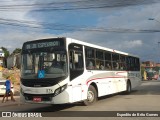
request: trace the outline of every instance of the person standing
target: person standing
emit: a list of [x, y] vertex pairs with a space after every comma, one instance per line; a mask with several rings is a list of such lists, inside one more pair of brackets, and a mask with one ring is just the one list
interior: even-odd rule
[[15, 100], [13, 96], [13, 93], [11, 89], [11, 82], [8, 76], [7, 79], [5, 83], [6, 89], [6, 91], [3, 97], [2, 103], [5, 102], [5, 100], [4, 102], [6, 96], [6, 102], [7, 100], [8, 102], [8, 97], [10, 93], [11, 99], [12, 101], [16, 101]]

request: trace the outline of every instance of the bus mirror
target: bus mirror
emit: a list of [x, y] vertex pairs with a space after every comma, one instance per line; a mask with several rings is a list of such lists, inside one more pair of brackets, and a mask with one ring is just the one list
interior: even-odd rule
[[74, 54], [74, 62], [77, 63], [78, 63], [78, 54]]

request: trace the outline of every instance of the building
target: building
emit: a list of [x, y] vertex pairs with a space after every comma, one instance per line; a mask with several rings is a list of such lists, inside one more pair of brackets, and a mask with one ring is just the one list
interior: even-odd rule
[[0, 65], [3, 65], [4, 53], [2, 49], [0, 49]]
[[147, 67], [155, 67], [156, 65], [156, 63], [152, 61], [146, 61], [141, 63], [144, 65], [142, 66]]
[[146, 62], [142, 62], [141, 67], [142, 68], [143, 66], [144, 70], [142, 74], [142, 75], [144, 78], [145, 79], [149, 79], [147, 80], [153, 79], [157, 80], [160, 74], [160, 63], [156, 63], [152, 61], [144, 61]]

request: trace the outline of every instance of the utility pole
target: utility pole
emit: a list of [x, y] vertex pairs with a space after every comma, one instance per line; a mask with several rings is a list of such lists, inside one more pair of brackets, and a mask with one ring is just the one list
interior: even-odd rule
[[[158, 72], [157, 70], [158, 74], [158, 79], [160, 75], [160, 66], [159, 68], [160, 60], [160, 42], [158, 42], [158, 51], [157, 49], [158, 53], [157, 56], [158, 54], [157, 58], [158, 56], [158, 64], [157, 63], [156, 67], [158, 67]], [[157, 21], [155, 22], [160, 23], [160, 21], [154, 18], [148, 18], [148, 20]], [[157, 65], [158, 65], [158, 66], [157, 66]]]
[[[158, 42], [158, 55], [159, 57], [160, 55], [160, 42]], [[160, 63], [160, 58], [158, 57], [158, 63]]]
[[[160, 63], [160, 42], [158, 42], [158, 63]], [[148, 18], [148, 20], [156, 21], [156, 22], [160, 24], [160, 21], [154, 18]]]
[[[159, 67], [160, 61], [160, 56], [159, 58], [160, 54], [160, 42], [158, 42], [158, 59], [159, 57], [158, 62], [158, 67], [157, 65], [158, 69], [158, 74], [160, 77], [160, 71]], [[158, 78], [159, 78], [159, 77], [158, 76]]]

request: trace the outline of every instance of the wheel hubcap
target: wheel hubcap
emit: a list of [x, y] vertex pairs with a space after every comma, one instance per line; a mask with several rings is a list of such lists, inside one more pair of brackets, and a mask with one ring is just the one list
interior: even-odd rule
[[94, 93], [92, 91], [88, 91], [88, 93], [87, 98], [89, 102], [92, 102], [94, 99]]

